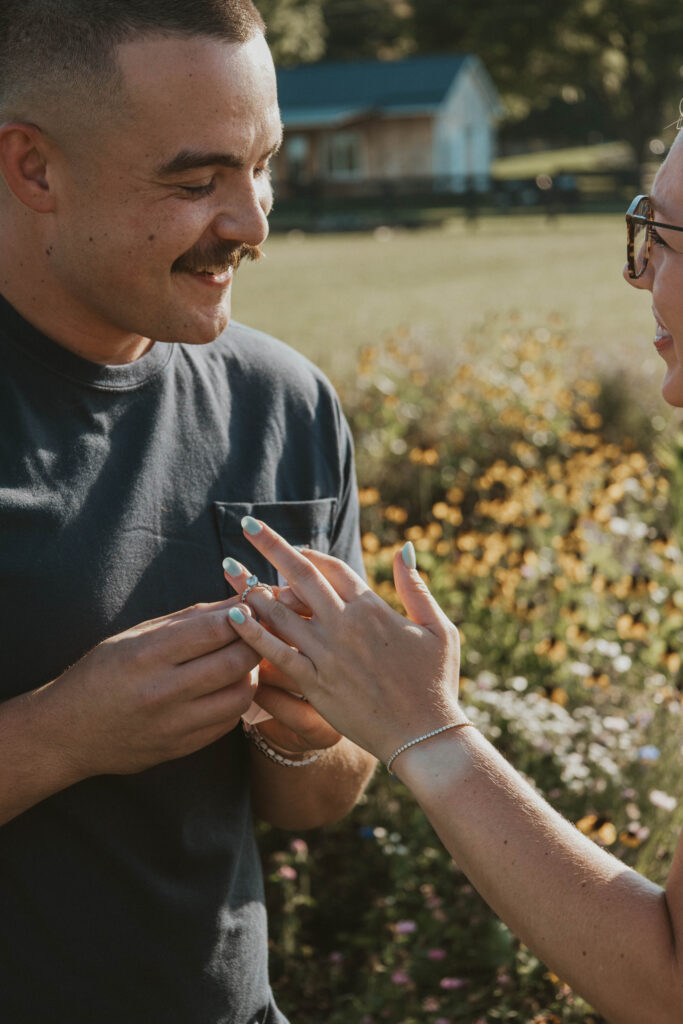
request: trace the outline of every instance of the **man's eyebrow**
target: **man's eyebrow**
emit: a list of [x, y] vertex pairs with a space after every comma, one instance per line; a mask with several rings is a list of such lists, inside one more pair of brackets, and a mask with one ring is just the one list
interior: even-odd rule
[[[193, 170], [213, 166], [218, 166], [241, 170], [245, 166], [245, 162], [240, 156], [222, 152], [211, 152], [187, 149], [181, 151], [168, 161], [157, 167], [155, 173], [155, 177], [167, 177]], [[281, 136], [276, 143], [261, 158], [268, 161], [279, 149], [282, 142]]]

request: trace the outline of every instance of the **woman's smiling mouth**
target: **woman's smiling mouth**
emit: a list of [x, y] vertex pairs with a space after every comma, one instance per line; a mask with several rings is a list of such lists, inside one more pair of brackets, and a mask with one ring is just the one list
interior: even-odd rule
[[673, 338], [667, 327], [662, 322], [657, 312], [653, 306], [652, 310], [656, 325], [656, 330], [654, 340], [654, 344], [658, 351], [660, 352], [669, 347], [673, 344]]

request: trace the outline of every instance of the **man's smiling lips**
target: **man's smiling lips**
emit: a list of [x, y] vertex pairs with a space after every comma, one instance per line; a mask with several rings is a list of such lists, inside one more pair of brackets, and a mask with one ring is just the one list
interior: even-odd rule
[[183, 272], [185, 276], [187, 276], [207, 286], [214, 288], [224, 288], [231, 284], [234, 271], [232, 266], [218, 273], [213, 273], [209, 271]]

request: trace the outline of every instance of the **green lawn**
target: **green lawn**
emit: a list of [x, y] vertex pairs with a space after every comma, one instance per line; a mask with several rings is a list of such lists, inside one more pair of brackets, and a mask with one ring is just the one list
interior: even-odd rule
[[[236, 318], [280, 337], [320, 364], [336, 381], [353, 371], [357, 350], [401, 329], [419, 334], [426, 346], [449, 347], [456, 352], [471, 327], [495, 319], [503, 325], [515, 314], [532, 326], [549, 324], [560, 317], [576, 347], [587, 346], [601, 354], [609, 368], [620, 364], [648, 393], [658, 393], [663, 367], [652, 346], [653, 325], [648, 294], [637, 294], [620, 278], [626, 244], [622, 216], [562, 216], [552, 222], [537, 214], [482, 218], [475, 228], [456, 218], [443, 227], [419, 231], [383, 231], [367, 234], [273, 236], [266, 245], [267, 259], [240, 269], [235, 285], [233, 309]], [[495, 329], [486, 333], [495, 338]]]
[[535, 177], [538, 173], [553, 174], [563, 172], [607, 171], [629, 167], [634, 159], [630, 146], [623, 142], [610, 142], [597, 145], [531, 152], [497, 159], [492, 163], [492, 175], [497, 178], [516, 178]]

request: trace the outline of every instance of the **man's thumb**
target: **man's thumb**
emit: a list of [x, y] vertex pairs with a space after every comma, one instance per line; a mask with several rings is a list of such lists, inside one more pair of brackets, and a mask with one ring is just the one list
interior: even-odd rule
[[416, 563], [414, 546], [411, 542], [407, 542], [401, 551], [396, 553], [393, 566], [395, 587], [410, 619], [415, 623], [429, 628], [437, 624], [443, 625], [443, 613], [416, 569]]

